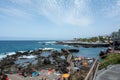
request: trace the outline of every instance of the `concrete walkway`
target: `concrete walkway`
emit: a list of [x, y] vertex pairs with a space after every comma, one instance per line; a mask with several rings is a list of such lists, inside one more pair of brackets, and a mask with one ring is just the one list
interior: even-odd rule
[[[25, 77], [27, 78], [19, 76], [16, 74], [8, 74], [9, 79], [12, 80], [41, 80], [43, 79], [41, 78], [46, 76], [42, 76], [30, 77]], [[48, 78], [45, 80], [55, 80], [56, 76], [50, 76], [45, 78]]]
[[46, 80], [54, 80], [59, 76], [57, 75], [52, 73], [48, 75], [48, 70], [41, 71], [41, 73], [39, 76], [31, 77], [30, 76], [26, 77], [20, 76], [17, 74], [8, 74], [8, 76], [10, 79], [11, 80], [40, 80], [44, 77], [46, 77]]
[[109, 66], [105, 71], [105, 69], [98, 71], [96, 80], [120, 80], [120, 64], [115, 65]]

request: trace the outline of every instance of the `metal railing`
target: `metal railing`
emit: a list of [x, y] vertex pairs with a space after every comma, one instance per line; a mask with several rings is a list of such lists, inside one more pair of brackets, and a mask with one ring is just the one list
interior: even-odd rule
[[92, 66], [84, 80], [96, 80], [97, 73], [99, 65], [98, 59], [100, 58], [96, 58], [94, 61], [93, 65]]

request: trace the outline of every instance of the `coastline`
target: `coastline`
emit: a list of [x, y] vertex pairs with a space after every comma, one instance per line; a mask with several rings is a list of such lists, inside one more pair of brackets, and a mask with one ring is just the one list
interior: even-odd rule
[[[88, 53], [92, 53], [90, 54], [97, 52], [98, 55], [98, 51], [99, 52], [103, 49], [105, 48], [100, 47], [102, 48], [97, 47], [100, 49], [95, 48], [91, 49], [93, 48], [88, 48], [88, 50], [85, 46], [85, 48], [80, 46], [76, 46], [78, 47], [71, 45], [66, 45], [60, 44], [56, 44], [56, 41], [54, 40], [49, 40], [51, 41], [48, 40], [46, 41], [28, 41], [30, 42], [24, 41], [17, 41], [13, 42], [15, 41], [10, 42], [12, 41], [6, 41], [8, 42], [4, 41], [1, 42], [0, 40], [0, 58], [4, 57], [2, 58], [6, 57], [6, 55], [16, 54], [14, 53], [19, 51], [20, 52], [31, 51], [36, 50], [40, 48], [42, 49], [43, 48], [52, 48], [59, 51], [64, 48], [68, 49], [71, 48], [75, 48], [80, 50], [80, 53], [79, 54], [77, 53], [74, 54], [80, 56], [84, 55], [84, 56]], [[88, 51], [89, 50], [91, 51]], [[87, 51], [89, 52], [86, 52]]]
[[[67, 50], [72, 49], [73, 49], [73, 52], [75, 48], [81, 51], [77, 53], [78, 52], [74, 53], [75, 52], [71, 53], [74, 55], [75, 54], [80, 54], [82, 53], [86, 55], [80, 56], [73, 56], [74, 58], [81, 57], [82, 59], [86, 58], [85, 59], [89, 58], [86, 56], [88, 56], [91, 55], [89, 50], [93, 51], [91, 53], [98, 51], [96, 52], [98, 52], [102, 50], [102, 47], [98, 48], [100, 47], [95, 48], [91, 47], [89, 48], [79, 47], [75, 47], [72, 45], [62, 45], [54, 44], [52, 41], [52, 45], [50, 42], [47, 42], [47, 45], [40, 42], [38, 42], [36, 43], [42, 46], [44, 45], [45, 46], [50, 46], [45, 48], [37, 48], [33, 50], [19, 51], [14, 52], [10, 53], [6, 53], [7, 55], [7, 57], [5, 58], [3, 58], [2, 62], [1, 60], [1, 65], [2, 63], [5, 69], [4, 73], [13, 74], [18, 73], [18, 71], [17, 71], [19, 67], [22, 67], [23, 70], [31, 66], [32, 69], [33, 67], [36, 71], [40, 71], [41, 73], [41, 69], [49, 70], [52, 66], [53, 69], [56, 69], [58, 64], [57, 64], [53, 62], [56, 61], [58, 63], [60, 62], [58, 61], [62, 62], [66, 62], [66, 58], [68, 55], [67, 53], [67, 56], [65, 51], [65, 53], [59, 50], [58, 52], [57, 47], [53, 48], [50, 47], [53, 46], [60, 46], [59, 49], [66, 49], [64, 50], [69, 49]], [[48, 63], [49, 64], [45, 65], [43, 64], [44, 60], [48, 60], [47, 64]], [[46, 53], [49, 54], [50, 55], [45, 56], [41, 56], [42, 53], [46, 55]], [[85, 76], [87, 73], [88, 71], [86, 73], [86, 74], [83, 73], [82, 74], [84, 74], [84, 78]], [[89, 70], [89, 69], [86, 68], [85, 71], [87, 70]], [[45, 51], [46, 52], [45, 53], [43, 52], [41, 51]], [[84, 68], [83, 67], [83, 71], [84, 72]], [[82, 49], [85, 51], [80, 50]], [[66, 65], [66, 63], [63, 64]], [[7, 65], [7, 66], [4, 65], [8, 64]], [[87, 61], [90, 62], [92, 61]], [[104, 47], [103, 49], [105, 49]], [[48, 50], [46, 51], [44, 50]], [[53, 53], [52, 51], [53, 49]], [[98, 56], [97, 54], [96, 56]], [[91, 59], [90, 57], [89, 59]], [[55, 60], [53, 60], [54, 58]], [[42, 61], [42, 65], [41, 63]], [[49, 63], [50, 61], [50, 65]], [[88, 67], [90, 68], [90, 66]], [[87, 55], [86, 54], [87, 52]]]
[[[24, 68], [25, 70], [27, 69], [30, 71], [29, 69], [33, 69], [34, 67], [35, 71], [39, 71], [42, 72], [41, 69], [47, 70], [47, 72], [48, 72], [50, 68], [55, 69], [57, 68], [59, 72], [60, 71], [60, 74], [66, 73], [67, 72], [68, 73], [67, 67], [69, 67], [68, 63], [66, 62], [67, 60], [67, 58], [70, 53], [64, 52], [60, 51], [62, 52], [54, 51], [47, 51], [51, 53], [52, 54], [46, 57], [42, 56], [39, 55], [43, 52], [39, 49], [38, 50], [23, 52], [16, 52], [16, 54], [10, 55], [3, 59], [0, 63], [1, 63], [1, 67], [0, 68], [5, 68], [0, 70], [2, 70], [2, 72], [3, 72], [10, 75], [10, 74], [14, 74], [18, 73], [19, 75], [18, 70], [18, 68], [21, 68], [24, 73]], [[85, 71], [87, 70], [87, 72], [85, 73], [83, 73], [84, 77], [85, 77], [85, 76], [89, 69], [89, 68], [87, 69], [87, 67], [84, 71], [84, 69], [83, 67], [83, 72]], [[21, 62], [17, 64], [14, 62], [18, 61], [21, 60], [23, 60], [22, 65]], [[83, 59], [84, 62], [84, 59], [88, 59], [86, 58], [82, 58], [81, 56], [80, 61]], [[59, 68], [60, 64], [62, 68], [60, 69], [59, 71], [60, 66]], [[34, 65], [34, 61], [38, 61], [35, 63]], [[63, 68], [65, 70], [61, 70]], [[50, 59], [51, 57], [52, 61]], [[80, 67], [80, 66], [81, 65], [77, 66]], [[29, 73], [29, 74], [33, 75], [30, 73]], [[28, 57], [31, 56], [33, 57]], [[58, 76], [57, 74], [56, 77]], [[89, 58], [88, 60], [90, 60]], [[78, 67], [77, 69], [79, 69]], [[24, 57], [25, 56], [27, 57]], [[37, 57], [34, 57], [35, 56]]]
[[77, 45], [85, 47], [89, 47], [87, 48], [92, 47], [109, 47], [111, 45], [108, 43], [97, 43], [93, 42], [95, 43], [91, 42], [87, 42], [75, 41], [57, 41], [56, 45], [57, 44], [68, 45], [75, 45], [73, 46]]

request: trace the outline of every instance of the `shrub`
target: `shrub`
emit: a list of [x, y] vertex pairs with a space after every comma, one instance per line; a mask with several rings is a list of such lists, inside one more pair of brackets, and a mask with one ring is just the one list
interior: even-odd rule
[[99, 69], [102, 69], [108, 66], [109, 65], [116, 64], [120, 64], [120, 54], [116, 53], [112, 53], [110, 54], [106, 57], [106, 58], [101, 60], [100, 64]]

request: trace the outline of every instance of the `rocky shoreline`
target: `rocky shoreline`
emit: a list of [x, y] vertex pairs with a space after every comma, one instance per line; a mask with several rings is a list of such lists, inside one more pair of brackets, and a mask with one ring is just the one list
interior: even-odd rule
[[101, 47], [108, 47], [112, 44], [106, 43], [98, 43], [92, 42], [88, 42], [74, 41], [57, 41], [56, 44], [68, 45], [72, 45], [76, 47], [83, 46], [81, 47], [89, 48], [94, 47], [92, 48]]
[[[4, 73], [5, 74], [15, 74], [17, 73], [25, 77], [30, 76], [32, 76], [33, 72], [41, 71], [42, 70], [49, 70], [51, 69], [60, 74], [70, 73], [72, 75], [68, 78], [71, 78], [73, 80], [78, 80], [73, 78], [78, 78], [79, 80], [83, 80], [87, 74], [87, 73], [89, 70], [91, 65], [89, 65], [85, 66], [83, 62], [87, 61], [84, 59], [86, 58], [80, 58], [80, 61], [79, 58], [74, 58], [76, 57], [71, 56], [70, 61], [74, 62], [73, 63], [75, 68], [76, 67], [78, 68], [74, 71], [70, 71], [73, 70], [68, 68], [68, 67], [72, 66], [71, 63], [72, 62], [68, 62], [68, 57], [71, 53], [66, 52], [68, 51], [63, 51], [61, 50], [60, 52], [55, 50], [52, 50], [44, 51], [40, 49], [37, 49], [37, 50], [21, 52], [16, 52], [16, 54], [11, 55], [7, 55], [7, 57], [2, 59], [0, 62], [0, 72]], [[49, 53], [47, 54], [51, 54], [47, 56], [41, 56], [42, 52], [43, 54], [44, 52]], [[39, 73], [35, 74], [38, 75], [39, 75]], [[78, 74], [79, 76], [79, 77], [77, 76]], [[89, 62], [88, 60], [87, 62]], [[31, 57], [28, 57], [29, 56]], [[81, 64], [78, 64], [79, 63]]]

